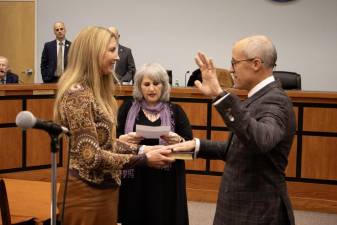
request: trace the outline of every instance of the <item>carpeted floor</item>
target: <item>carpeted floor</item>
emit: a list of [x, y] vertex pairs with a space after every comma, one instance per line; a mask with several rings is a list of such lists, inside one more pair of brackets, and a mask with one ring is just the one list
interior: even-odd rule
[[[215, 203], [193, 202], [189, 200], [188, 205], [190, 225], [212, 225], [215, 211]], [[307, 211], [302, 211], [294, 210], [296, 225], [337, 225], [337, 214], [332, 214], [315, 212]]]

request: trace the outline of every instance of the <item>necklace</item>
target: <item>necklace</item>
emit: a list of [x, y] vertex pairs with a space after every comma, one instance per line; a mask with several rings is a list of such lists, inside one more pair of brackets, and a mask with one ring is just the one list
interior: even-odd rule
[[152, 122], [153, 122], [159, 119], [160, 115], [160, 113], [153, 114], [143, 109], [142, 109], [146, 118]]

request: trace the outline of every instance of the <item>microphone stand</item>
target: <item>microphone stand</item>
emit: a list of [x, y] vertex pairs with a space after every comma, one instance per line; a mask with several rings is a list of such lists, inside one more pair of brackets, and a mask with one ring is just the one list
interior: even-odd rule
[[187, 87], [187, 77], [186, 79], [187, 75], [191, 72], [189, 70], [187, 71], [186, 72], [184, 76], [185, 78], [185, 87]]
[[56, 134], [51, 134], [50, 132], [51, 142], [51, 225], [56, 225], [56, 213], [57, 193], [57, 152], [59, 152], [60, 148], [60, 146], [58, 136], [60, 135]]

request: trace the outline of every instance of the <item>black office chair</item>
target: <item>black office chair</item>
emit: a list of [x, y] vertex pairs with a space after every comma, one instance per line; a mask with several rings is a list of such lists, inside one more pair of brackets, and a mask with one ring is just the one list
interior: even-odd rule
[[294, 89], [297, 90], [301, 90], [301, 75], [294, 72], [282, 71], [273, 71], [273, 74], [276, 80], [279, 80], [284, 90], [290, 90]]

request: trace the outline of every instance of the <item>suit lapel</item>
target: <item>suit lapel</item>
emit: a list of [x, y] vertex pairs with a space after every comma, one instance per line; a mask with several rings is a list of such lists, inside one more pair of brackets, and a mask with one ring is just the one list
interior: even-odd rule
[[53, 56], [54, 56], [54, 59], [57, 59], [57, 42], [55, 39], [52, 43], [52, 48], [51, 48]]
[[65, 40], [65, 53], [66, 55], [69, 49], [70, 45], [70, 44], [68, 40]]

